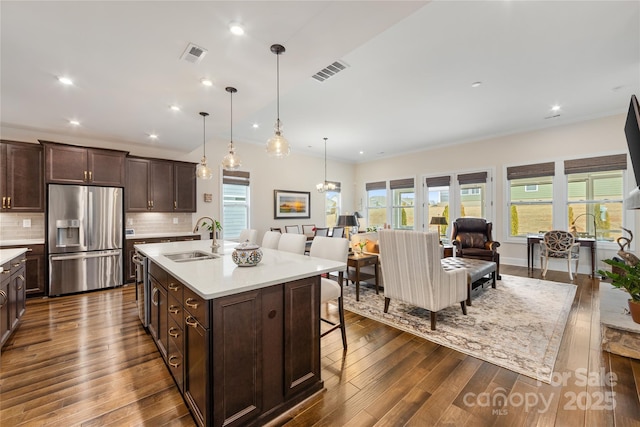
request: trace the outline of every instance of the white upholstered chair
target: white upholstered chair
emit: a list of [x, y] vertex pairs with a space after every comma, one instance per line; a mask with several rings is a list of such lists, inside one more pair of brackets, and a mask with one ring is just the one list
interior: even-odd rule
[[285, 231], [286, 233], [290, 233], [299, 234], [300, 232], [299, 226], [297, 225], [286, 225], [285, 227]]
[[466, 316], [467, 280], [467, 274], [465, 268], [446, 272], [441, 265], [441, 252], [438, 233], [383, 229], [379, 231], [380, 258], [383, 268], [385, 303], [384, 312], [388, 311], [390, 300], [395, 299], [430, 311], [431, 329], [436, 330], [436, 312], [459, 302], [463, 312]]
[[[321, 303], [327, 302], [333, 300], [337, 300], [339, 316], [339, 323], [334, 322], [327, 319], [321, 318], [321, 320], [331, 325], [331, 328], [323, 332], [321, 337], [335, 330], [340, 329], [342, 335], [343, 347], [346, 351], [347, 346], [343, 302], [343, 273], [341, 270], [338, 274], [338, 281], [327, 278], [321, 278]], [[310, 256], [338, 261], [346, 263], [348, 255], [349, 243], [345, 237], [344, 239], [316, 236], [311, 245], [310, 252]]]
[[264, 248], [274, 249], [278, 249], [279, 240], [282, 235], [280, 232], [272, 231], [266, 231], [263, 237], [262, 244], [261, 246]]
[[238, 240], [240, 242], [244, 242], [248, 240], [249, 242], [253, 244], [257, 244], [258, 242], [258, 234], [257, 230], [253, 229], [245, 229], [240, 232]]
[[307, 239], [305, 235], [301, 234], [287, 233], [282, 234], [278, 243], [278, 250], [301, 254], [305, 254], [306, 244]]
[[542, 276], [544, 279], [548, 268], [549, 258], [563, 258], [567, 260], [567, 266], [570, 280], [574, 280], [571, 266], [571, 262], [575, 261], [575, 271], [577, 275], [579, 260], [579, 243], [575, 242], [575, 236], [568, 231], [560, 230], [552, 230], [545, 233], [540, 243], [541, 253], [541, 265], [543, 269]]

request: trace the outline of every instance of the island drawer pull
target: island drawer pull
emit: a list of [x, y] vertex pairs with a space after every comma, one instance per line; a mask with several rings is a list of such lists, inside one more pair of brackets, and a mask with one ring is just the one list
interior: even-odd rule
[[172, 362], [175, 360], [180, 360], [180, 357], [175, 355], [171, 355], [169, 358], [169, 365], [174, 368], [178, 368], [180, 365], [180, 363]]
[[0, 273], [5, 274], [10, 274], [11, 270], [9, 269], [5, 270], [4, 270]]
[[21, 282], [20, 286], [15, 289], [19, 290], [17, 291], [22, 290], [24, 282], [25, 282], [25, 280], [24, 276], [20, 274], [19, 276], [18, 274], [18, 278], [22, 281]]
[[198, 327], [198, 323], [196, 319], [191, 316], [187, 316], [189, 317], [185, 318], [185, 323], [189, 326], [196, 328]]
[[20, 260], [21, 263], [25, 263], [28, 261], [26, 260], [28, 259], [24, 258]]
[[169, 312], [173, 314], [178, 314], [180, 311], [179, 307], [174, 305], [171, 305], [169, 308]]
[[175, 328], [176, 327], [171, 327], [168, 332], [171, 337], [174, 338], [178, 338], [179, 336], [179, 329]]
[[19, 267], [20, 266], [20, 262], [12, 264], [13, 267]]
[[169, 290], [176, 291], [176, 292], [180, 290], [180, 286], [179, 285], [172, 282], [168, 285]]
[[186, 299], [185, 303], [189, 308], [197, 309], [199, 305], [195, 299], [193, 298], [187, 298], [187, 301]]
[[158, 306], [158, 302], [156, 298], [155, 300], [155, 296], [156, 296], [158, 292], [158, 288], [154, 286], [153, 290], [152, 291], [151, 301], [153, 305]]
[[4, 290], [0, 290], [0, 294], [4, 299], [4, 300], [1, 305], [0, 303], [0, 308], [4, 307], [8, 300], [6, 292]]

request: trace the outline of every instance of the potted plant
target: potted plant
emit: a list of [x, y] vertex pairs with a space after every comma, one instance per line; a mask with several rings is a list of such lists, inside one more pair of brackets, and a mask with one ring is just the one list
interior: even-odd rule
[[623, 289], [629, 294], [630, 298], [628, 301], [629, 307], [633, 321], [640, 324], [640, 264], [630, 265], [622, 261], [610, 259], [605, 259], [605, 263], [612, 266], [613, 270], [612, 272], [601, 270], [598, 271], [599, 274], [610, 279], [613, 286], [619, 289]]
[[215, 237], [218, 238], [217, 232], [221, 231], [222, 229], [220, 222], [216, 220], [212, 220], [215, 222], [211, 223], [205, 223], [206, 228], [210, 231], [210, 238], [213, 239], [214, 237], [214, 225], [215, 227], [215, 231], [216, 235]]

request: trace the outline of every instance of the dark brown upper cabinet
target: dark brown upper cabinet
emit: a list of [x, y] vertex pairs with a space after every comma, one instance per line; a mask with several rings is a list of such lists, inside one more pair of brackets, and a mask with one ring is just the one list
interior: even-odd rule
[[47, 183], [77, 184], [124, 187], [125, 183], [125, 161], [127, 152], [123, 151], [91, 148], [69, 145], [46, 141], [40, 141], [44, 148], [45, 168], [45, 178]]
[[1, 212], [44, 212], [43, 148], [36, 144], [2, 140], [0, 144], [0, 195], [2, 199]]

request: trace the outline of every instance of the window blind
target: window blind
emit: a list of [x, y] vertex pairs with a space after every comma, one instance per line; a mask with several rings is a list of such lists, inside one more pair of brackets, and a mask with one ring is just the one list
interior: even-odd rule
[[518, 166], [510, 167], [507, 168], [507, 179], [509, 180], [525, 178], [530, 178], [548, 176], [555, 176], [555, 166], [554, 162], [545, 162], [547, 163], [542, 163]]
[[250, 182], [250, 173], [246, 171], [223, 170], [223, 184], [229, 184], [249, 186]]
[[373, 190], [386, 189], [386, 183], [385, 181], [382, 181], [378, 182], [365, 183], [366, 190], [367, 191]]
[[450, 186], [451, 177], [449, 176], [442, 176], [440, 177], [430, 177], [425, 179], [426, 185], [429, 187], [437, 187]]
[[327, 181], [327, 183], [330, 183], [335, 185], [335, 190], [331, 190], [337, 192], [341, 192], [341, 184], [340, 182], [332, 181]]
[[620, 154], [618, 155], [613, 155], [579, 159], [566, 160], [564, 163], [565, 174], [595, 172], [617, 170], [627, 170], [626, 154]]
[[479, 172], [464, 174], [458, 174], [458, 180], [459, 184], [469, 184], [486, 183], [488, 174], [485, 170], [484, 172]]
[[390, 189], [397, 189], [414, 188], [414, 179], [412, 178], [406, 178], [408, 179], [403, 179], [391, 180], [390, 183]]

